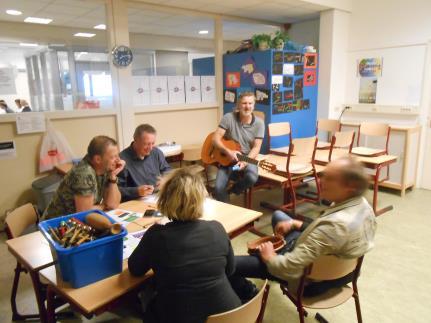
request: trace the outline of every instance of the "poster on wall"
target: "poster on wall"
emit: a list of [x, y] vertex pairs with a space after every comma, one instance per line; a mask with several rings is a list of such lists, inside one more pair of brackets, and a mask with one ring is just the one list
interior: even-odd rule
[[150, 92], [151, 90], [150, 100], [152, 105], [159, 105], [168, 104], [168, 93], [167, 80], [167, 76], [151, 76], [150, 79]]
[[133, 86], [133, 105], [136, 106], [145, 105], [149, 105], [150, 103], [150, 77], [148, 76], [132, 76]]
[[374, 77], [381, 76], [382, 74], [383, 58], [366, 58], [358, 60], [357, 69], [358, 75], [362, 77]]
[[306, 70], [304, 73], [304, 86], [311, 86], [316, 85], [316, 71], [314, 70]]
[[272, 67], [273, 74], [283, 74], [283, 64], [273, 64], [273, 69]]
[[376, 76], [372, 78], [368, 77], [361, 77], [360, 81], [359, 96], [359, 103], [368, 103], [375, 104], [376, 102], [377, 80]]
[[270, 91], [266, 89], [262, 89], [256, 88], [255, 91], [256, 103], [264, 105], [268, 105], [269, 103], [269, 101]]
[[295, 65], [294, 68], [294, 75], [303, 75], [304, 73], [304, 69], [303, 65]]
[[17, 94], [16, 87], [15, 83], [14, 70], [13, 68], [0, 68], [0, 94], [2, 95], [6, 95]]
[[292, 87], [293, 83], [293, 78], [288, 76], [284, 76], [283, 79], [283, 86], [287, 88], [288, 88]]
[[267, 72], [265, 71], [255, 71], [252, 75], [252, 84], [257, 87], [266, 87], [267, 85], [268, 79]]
[[283, 74], [293, 75], [294, 73], [294, 64], [283, 64]]
[[241, 67], [242, 73], [244, 77], [248, 77], [252, 75], [252, 74], [256, 69], [255, 61], [254, 61], [253, 57], [249, 57]]
[[236, 103], [237, 92], [236, 89], [225, 89], [224, 92], [224, 103]]
[[236, 88], [240, 87], [241, 84], [240, 79], [240, 72], [228, 72], [227, 71], [226, 76], [225, 84], [227, 88]]
[[314, 70], [317, 66], [317, 53], [305, 53], [304, 56], [304, 68], [314, 68]]
[[291, 90], [287, 90], [282, 93], [284, 93], [283, 97], [284, 101], [289, 101], [293, 99], [293, 91]]
[[168, 86], [169, 100], [169, 104], [180, 104], [185, 103], [184, 79], [184, 76], [168, 76]]
[[273, 92], [273, 103], [276, 104], [281, 103], [282, 101], [282, 92]]
[[186, 103], [200, 103], [201, 101], [201, 89], [200, 84], [201, 86], [200, 76], [185, 76], [185, 87], [186, 99]]
[[201, 76], [201, 86], [202, 102], [216, 102], [215, 81], [215, 76]]
[[279, 51], [274, 51], [273, 54], [273, 62], [276, 63], [282, 63], [283, 61], [283, 52]]

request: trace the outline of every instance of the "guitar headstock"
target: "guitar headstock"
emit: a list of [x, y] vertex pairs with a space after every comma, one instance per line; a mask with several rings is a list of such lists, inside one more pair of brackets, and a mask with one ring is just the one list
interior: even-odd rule
[[277, 168], [275, 164], [266, 161], [266, 160], [263, 160], [259, 161], [259, 167], [261, 167], [263, 169], [273, 173], [274, 172], [278, 169]]

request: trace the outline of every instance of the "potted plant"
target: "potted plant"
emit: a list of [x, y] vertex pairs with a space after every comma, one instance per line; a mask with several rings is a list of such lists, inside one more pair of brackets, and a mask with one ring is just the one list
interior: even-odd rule
[[262, 50], [266, 50], [270, 48], [271, 42], [271, 36], [267, 34], [257, 34], [252, 36], [252, 42], [255, 49]]
[[284, 45], [289, 39], [287, 32], [277, 31], [275, 34], [275, 36], [272, 41], [272, 48], [274, 48], [278, 50], [282, 50], [284, 49]]

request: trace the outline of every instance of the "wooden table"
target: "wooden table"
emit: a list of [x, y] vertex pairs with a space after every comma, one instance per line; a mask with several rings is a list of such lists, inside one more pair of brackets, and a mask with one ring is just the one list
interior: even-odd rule
[[[359, 161], [363, 163], [366, 168], [375, 170], [377, 172], [373, 177], [373, 209], [376, 216], [378, 216], [393, 209], [393, 206], [388, 206], [381, 209], [377, 209], [377, 198], [379, 183], [380, 183], [379, 178], [381, 170], [385, 167], [396, 162], [398, 156], [386, 155], [382, 155], [375, 157], [355, 156]], [[258, 159], [260, 160], [264, 159], [269, 162], [276, 164], [278, 169], [285, 169], [286, 165], [287, 157], [283, 156], [269, 155], [259, 155]], [[282, 176], [273, 174], [265, 170], [259, 169], [259, 177], [278, 183], [283, 187], [287, 182], [287, 178]], [[317, 150], [315, 158], [317, 162], [321, 161], [323, 165], [316, 165], [316, 171], [319, 173], [324, 172], [324, 166], [328, 161], [327, 156], [329, 152], [324, 150]], [[332, 160], [337, 159], [333, 157]], [[284, 200], [287, 198], [285, 195]]]
[[34, 289], [41, 322], [46, 322], [46, 311], [44, 303], [44, 296], [41, 292], [41, 284], [39, 276], [39, 271], [54, 264], [49, 245], [40, 232], [35, 232], [13, 239], [7, 240], [6, 243], [9, 251], [28, 272], [30, 276]]
[[[106, 311], [114, 303], [129, 292], [135, 289], [151, 275], [151, 271], [142, 277], [132, 277], [127, 269], [127, 261], [123, 261], [123, 271], [119, 274], [107, 278], [92, 284], [77, 289], [73, 288], [67, 283], [63, 282], [57, 274], [55, 266], [53, 266], [51, 253], [48, 243], [39, 231], [13, 239], [7, 241], [9, 250], [23, 266], [27, 268], [32, 278], [37, 299], [42, 322], [55, 322], [55, 315], [54, 296], [59, 295], [66, 301], [88, 318]], [[223, 225], [230, 237], [234, 237], [247, 230], [253, 226], [253, 222], [260, 217], [263, 213], [209, 199], [205, 200], [203, 220], [217, 220]], [[155, 206], [143, 201], [136, 200], [120, 204], [118, 208], [138, 212], [144, 212], [147, 209]], [[41, 292], [39, 274], [49, 282], [47, 297], [47, 310], [43, 305]], [[143, 218], [138, 221], [153, 222], [159, 218]], [[127, 228], [131, 231], [137, 230], [131, 223]]]

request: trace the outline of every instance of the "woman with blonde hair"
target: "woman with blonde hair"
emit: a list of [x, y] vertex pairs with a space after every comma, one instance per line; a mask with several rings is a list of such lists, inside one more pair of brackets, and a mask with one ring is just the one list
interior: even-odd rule
[[189, 170], [183, 168], [170, 173], [163, 179], [157, 205], [160, 212], [172, 221], [164, 225], [155, 224], [146, 232], [141, 241], [128, 260], [128, 266], [131, 274], [136, 276], [143, 275], [151, 268], [154, 272], [156, 295], [149, 308], [153, 321], [164, 323], [204, 323], [209, 315], [230, 310], [241, 305], [241, 301], [232, 289], [227, 276], [234, 273], [233, 251], [228, 237], [220, 222], [200, 220], [202, 216], [204, 203], [207, 193], [202, 178]]

